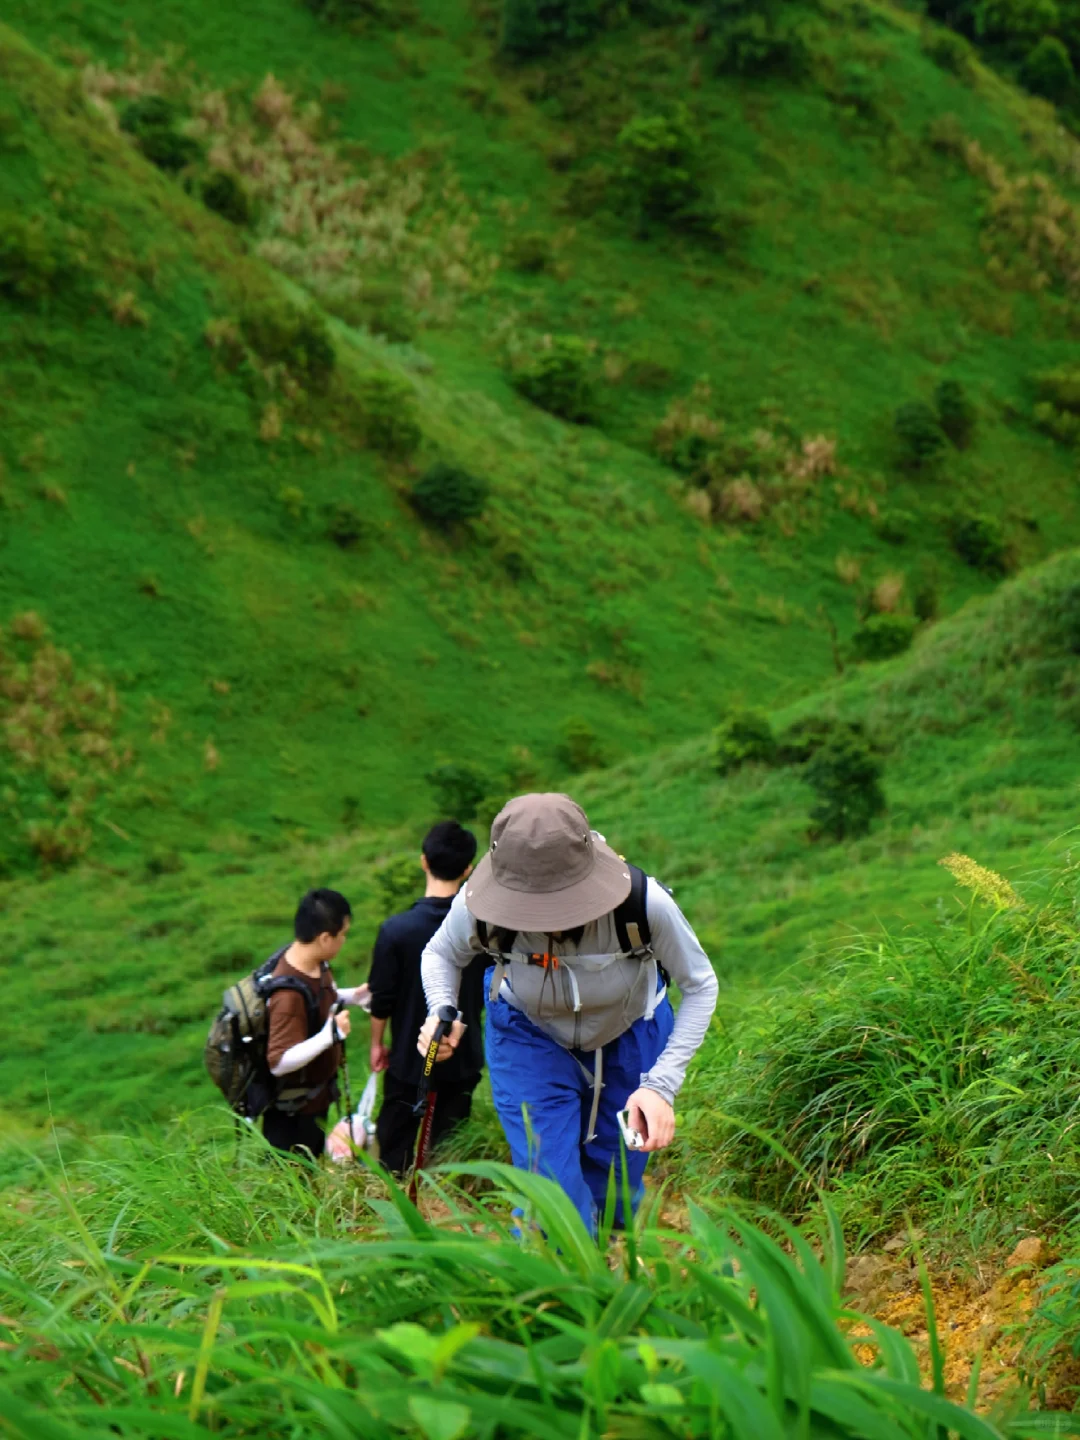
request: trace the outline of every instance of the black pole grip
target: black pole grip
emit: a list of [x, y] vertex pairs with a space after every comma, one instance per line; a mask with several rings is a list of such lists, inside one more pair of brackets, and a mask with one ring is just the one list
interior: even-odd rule
[[445, 1005], [438, 1008], [435, 1012], [438, 1021], [424, 1058], [424, 1067], [418, 1089], [417, 1101], [414, 1107], [414, 1113], [419, 1113], [424, 1107], [433, 1069], [435, 1065], [440, 1043], [449, 1034], [459, 1014], [453, 1005]]

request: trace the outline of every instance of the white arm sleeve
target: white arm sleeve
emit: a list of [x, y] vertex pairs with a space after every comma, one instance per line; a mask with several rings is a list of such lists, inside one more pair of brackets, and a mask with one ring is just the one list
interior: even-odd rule
[[334, 1017], [332, 1015], [317, 1033], [306, 1040], [291, 1047], [283, 1053], [276, 1065], [271, 1068], [271, 1073], [276, 1079], [303, 1068], [332, 1045]]
[[443, 1005], [457, 1006], [462, 971], [468, 966], [480, 948], [472, 917], [465, 904], [465, 886], [456, 895], [442, 925], [423, 950], [421, 961], [421, 974], [429, 1015]]
[[672, 1105], [683, 1082], [690, 1061], [702, 1043], [716, 1005], [718, 982], [711, 963], [692, 929], [674, 900], [657, 882], [650, 878], [647, 885], [646, 906], [654, 952], [682, 995], [673, 1031], [663, 1051], [649, 1072], [642, 1077], [641, 1085], [655, 1091]]

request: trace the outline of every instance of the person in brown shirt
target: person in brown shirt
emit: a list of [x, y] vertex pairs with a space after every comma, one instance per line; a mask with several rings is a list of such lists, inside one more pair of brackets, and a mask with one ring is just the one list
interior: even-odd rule
[[339, 1000], [351, 1006], [364, 1003], [367, 987], [338, 990], [329, 966], [342, 949], [351, 921], [351, 908], [346, 898], [335, 890], [315, 889], [304, 895], [296, 912], [293, 942], [280, 951], [272, 976], [298, 979], [309, 991], [317, 1018], [313, 1029], [310, 1024], [312, 1009], [298, 990], [281, 989], [269, 998], [267, 1060], [272, 1075], [282, 1081], [277, 1101], [264, 1112], [263, 1133], [268, 1142], [280, 1150], [321, 1155], [324, 1148], [323, 1122], [337, 1093], [337, 1073], [341, 1062], [342, 1042], [352, 1027], [347, 1011], [333, 1014]]

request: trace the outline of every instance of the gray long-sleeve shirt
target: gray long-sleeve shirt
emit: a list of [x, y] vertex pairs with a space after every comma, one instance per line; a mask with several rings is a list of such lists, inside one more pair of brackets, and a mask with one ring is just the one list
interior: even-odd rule
[[[640, 1082], [673, 1103], [691, 1060], [702, 1042], [715, 1007], [718, 985], [711, 963], [675, 901], [659, 883], [649, 877], [646, 890], [646, 908], [655, 956], [682, 994], [672, 1034], [656, 1062]], [[514, 941], [513, 954], [550, 952], [565, 958], [573, 969], [575, 957], [581, 957], [583, 982], [591, 987], [594, 998], [585, 1000], [593, 1027], [620, 1033], [646, 1013], [652, 998], [637, 985], [633, 998], [614, 973], [587, 976], [587, 957], [616, 954], [620, 949], [613, 915], [609, 914], [587, 925], [577, 945], [565, 938], [553, 942], [548, 935], [520, 931]], [[482, 949], [474, 919], [467, 907], [467, 885], [458, 893], [442, 925], [423, 950], [421, 969], [429, 1013], [444, 1004], [456, 1005], [462, 971]], [[546, 1029], [542, 1007], [513, 993], [512, 981], [501, 990], [504, 998]]]

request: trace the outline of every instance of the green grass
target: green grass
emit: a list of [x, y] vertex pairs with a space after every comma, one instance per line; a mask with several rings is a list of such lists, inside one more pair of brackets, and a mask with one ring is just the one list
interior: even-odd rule
[[[98, 815], [94, 846], [112, 856], [157, 842], [189, 850], [216, 832], [315, 837], [352, 816], [377, 825], [419, 816], [428, 794], [422, 776], [433, 758], [463, 756], [500, 771], [512, 746], [526, 746], [542, 779], [558, 779], [557, 740], [567, 717], [585, 716], [617, 759], [700, 733], [725, 701], [753, 696], [776, 706], [814, 689], [832, 668], [822, 606], [849, 633], [857, 598], [836, 576], [838, 554], [858, 559], [865, 588], [892, 570], [915, 579], [932, 560], [948, 609], [985, 584], [949, 554], [943, 521], [958, 503], [1001, 514], [1027, 560], [1078, 534], [1068, 455], [1030, 427], [1027, 375], [1069, 357], [1067, 306], [997, 284], [981, 249], [984, 185], [925, 137], [944, 114], [1016, 174], [1059, 163], [1047, 117], [986, 71], [965, 87], [926, 60], [911, 19], [880, 7], [817, 15], [814, 75], [798, 85], [715, 78], [688, 24], [613, 32], [557, 69], [511, 68], [495, 60], [490, 20], [428, 1], [409, 29], [345, 36], [290, 0], [242, 15], [194, 0], [150, 7], [53, 3], [6, 11], [3, 206], [56, 224], [63, 246], [86, 248], [85, 283], [39, 309], [6, 302], [2, 610], [40, 609], [60, 644], [113, 678], [140, 770]], [[186, 52], [160, 82], [186, 96], [220, 86], [239, 108], [270, 71], [303, 101], [320, 98], [334, 136], [365, 146], [357, 171], [408, 166], [425, 188], [408, 245], [445, 233], [439, 190], [452, 178], [471, 236], [469, 290], [413, 313], [414, 343], [396, 347], [334, 320], [339, 372], [331, 395], [287, 407], [281, 441], [257, 438], [267, 393], [222, 369], [203, 339], [206, 323], [283, 284], [255, 257], [252, 241], [209, 214], [73, 99], [73, 63], [147, 71], [180, 35]], [[703, 526], [681, 508], [681, 482], [646, 452], [665, 407], [706, 372], [733, 435], [763, 424], [837, 436], [842, 474], [755, 531]], [[620, 124], [682, 96], [693, 66], [704, 76], [690, 97], [710, 179], [751, 222], [736, 250], [716, 255], [659, 232], [642, 241], [618, 212], [566, 213], [591, 168], [614, 169]], [[401, 499], [410, 474], [364, 448], [350, 376], [373, 363], [403, 372], [417, 391], [426, 461], [443, 455], [492, 481], [486, 520], [453, 545], [425, 533]], [[547, 330], [576, 332], [595, 344], [598, 375], [648, 360], [657, 388], [601, 378], [597, 424], [582, 429], [547, 419], [513, 393], [504, 352]], [[941, 373], [962, 377], [979, 405], [978, 442], [936, 478], [912, 482], [895, 469], [890, 416], [898, 399], [929, 394]], [[317, 520], [298, 533], [278, 495], [299, 488], [312, 511], [345, 499], [369, 514], [373, 538], [346, 554], [322, 538]], [[836, 76], [852, 61], [875, 65], [881, 95], [871, 123], [836, 102]], [[552, 239], [554, 273], [525, 276], [508, 261], [515, 235], [528, 229]], [[906, 551], [884, 546], [868, 520], [867, 501], [920, 517]], [[374, 271], [406, 309], [407, 248]], [[130, 291], [148, 324], [118, 326], [108, 308]], [[569, 173], [545, 163], [556, 142], [573, 154]], [[833, 485], [862, 497], [860, 514], [844, 509]]]
[[[838, 1230], [813, 1238], [786, 1228], [783, 1247], [735, 1212], [694, 1207], [689, 1235], [672, 1234], [644, 1217], [610, 1257], [598, 1248], [559, 1189], [541, 1178], [489, 1164], [431, 1178], [446, 1219], [429, 1222], [398, 1193], [331, 1175], [309, 1182], [251, 1142], [235, 1154], [230, 1138], [180, 1128], [152, 1140], [105, 1142], [94, 1161], [51, 1170], [50, 1192], [28, 1212], [9, 1208], [0, 1231], [0, 1282], [5, 1340], [0, 1356], [0, 1425], [12, 1436], [280, 1436], [559, 1437], [696, 1435], [755, 1440], [787, 1435], [984, 1440], [1037, 1433], [1022, 1393], [981, 1419], [922, 1384], [913, 1348], [900, 1334], [871, 1321], [872, 1366], [860, 1362], [846, 1333], [857, 1319], [838, 1299], [844, 1252]], [[524, 1240], [510, 1232], [512, 1205], [523, 1210]], [[1064, 1423], [1038, 1433], [1077, 1433]]]

